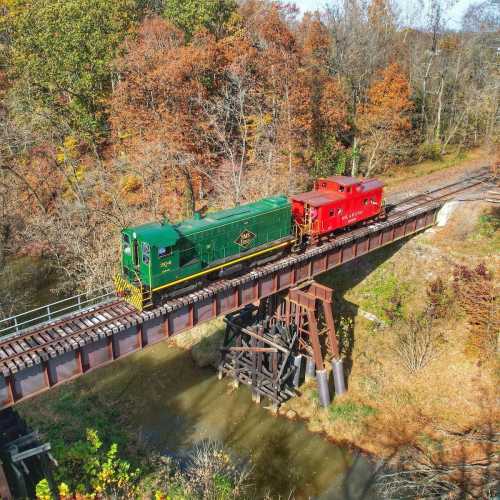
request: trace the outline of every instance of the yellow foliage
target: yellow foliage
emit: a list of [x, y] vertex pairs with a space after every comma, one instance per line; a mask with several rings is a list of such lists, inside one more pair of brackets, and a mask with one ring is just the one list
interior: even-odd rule
[[78, 143], [77, 139], [73, 136], [67, 136], [64, 140], [62, 146], [58, 147], [56, 155], [56, 159], [57, 163], [62, 164], [69, 161], [76, 160], [79, 156], [78, 147]]
[[136, 176], [132, 175], [127, 175], [122, 179], [121, 186], [123, 192], [128, 193], [134, 193], [138, 191], [142, 188], [142, 182], [140, 178]]

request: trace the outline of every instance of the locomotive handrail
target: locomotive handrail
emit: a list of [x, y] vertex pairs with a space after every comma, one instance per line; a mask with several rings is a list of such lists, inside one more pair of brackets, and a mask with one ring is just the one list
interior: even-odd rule
[[[61, 317], [74, 312], [83, 310], [93, 305], [104, 302], [110, 297], [115, 295], [114, 288], [110, 285], [96, 289], [90, 292], [86, 292], [53, 302], [6, 318], [0, 319], [0, 337], [15, 335], [23, 330]], [[42, 311], [45, 312], [42, 314], [36, 314]]]

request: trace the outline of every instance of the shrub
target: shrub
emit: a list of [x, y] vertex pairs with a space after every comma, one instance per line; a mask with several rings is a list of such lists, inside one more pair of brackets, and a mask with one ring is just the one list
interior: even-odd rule
[[443, 341], [443, 337], [440, 331], [434, 327], [432, 319], [428, 314], [424, 313], [417, 316], [410, 316], [407, 320], [399, 322], [396, 326], [397, 332], [395, 350], [403, 365], [410, 373], [414, 373], [427, 366], [430, 361], [437, 355], [440, 345]]
[[499, 310], [497, 301], [498, 293], [498, 286], [495, 281], [493, 274], [482, 263], [473, 268], [462, 265], [456, 266], [454, 270], [454, 289], [458, 302], [466, 315], [469, 327], [469, 333], [466, 350], [471, 355], [475, 357], [481, 356], [490, 357], [497, 353], [498, 337], [500, 326]]
[[425, 143], [420, 146], [419, 150], [421, 158], [424, 160], [426, 159], [436, 161], [442, 161], [441, 145], [438, 143]]
[[218, 443], [211, 441], [204, 441], [193, 448], [186, 462], [182, 467], [171, 459], [163, 457], [157, 460], [156, 498], [166, 498], [178, 500], [185, 499], [196, 499], [219, 500], [244, 498], [247, 487], [250, 470], [246, 464], [237, 461]]
[[[75, 494], [93, 497], [97, 496], [105, 498], [130, 498], [135, 496], [140, 473], [138, 469], [132, 470], [131, 465], [118, 457], [118, 446], [113, 443], [106, 452], [103, 448], [103, 444], [95, 430], [88, 429], [85, 443], [81, 441], [69, 446], [64, 466], [59, 471], [59, 476], [64, 475], [66, 482], [59, 484], [60, 497], [73, 497], [72, 490]], [[37, 498], [41, 500], [51, 500], [52, 496], [46, 480], [42, 480], [36, 487]]]

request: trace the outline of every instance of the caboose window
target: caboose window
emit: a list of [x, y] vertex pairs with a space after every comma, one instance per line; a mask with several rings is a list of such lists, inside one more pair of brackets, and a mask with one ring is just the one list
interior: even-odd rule
[[342, 208], [338, 208], [338, 215], [341, 215], [343, 213], [343, 209]]
[[376, 205], [377, 205], [377, 202], [375, 198], [373, 196], [371, 199], [371, 204]]
[[339, 190], [340, 192], [344, 192], [345, 189], [344, 186], [339, 186]]
[[144, 264], [149, 264], [150, 260], [150, 248], [149, 244], [145, 243], [143, 243], [142, 246], [142, 259]]
[[329, 216], [332, 217], [335, 215], [335, 208], [334, 210], [333, 208], [329, 210]]
[[172, 247], [159, 247], [158, 250], [158, 257], [160, 258], [164, 258], [170, 256], [172, 253]]
[[368, 199], [364, 199], [363, 201], [363, 205], [367, 205], [368, 203]]

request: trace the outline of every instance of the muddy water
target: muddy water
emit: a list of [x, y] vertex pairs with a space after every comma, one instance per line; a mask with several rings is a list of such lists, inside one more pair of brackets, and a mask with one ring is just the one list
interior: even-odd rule
[[288, 498], [291, 492], [295, 498], [321, 497], [326, 498], [360, 498], [359, 491], [363, 489], [369, 478], [369, 467], [364, 459], [354, 457], [352, 453], [328, 442], [319, 435], [309, 432], [303, 423], [272, 416], [270, 412], [252, 402], [250, 392], [246, 387], [232, 388], [227, 380], [218, 381], [213, 369], [201, 369], [195, 366], [189, 352], [163, 343], [121, 361], [90, 376], [100, 375], [95, 383], [104, 385], [113, 391], [124, 391], [126, 399], [136, 403], [128, 406], [130, 410], [127, 418], [139, 430], [141, 437], [148, 446], [166, 454], [182, 456], [197, 442], [207, 439], [221, 441], [240, 457], [250, 457], [254, 470], [256, 497], [261, 497], [268, 491], [274, 499], [279, 496]]

